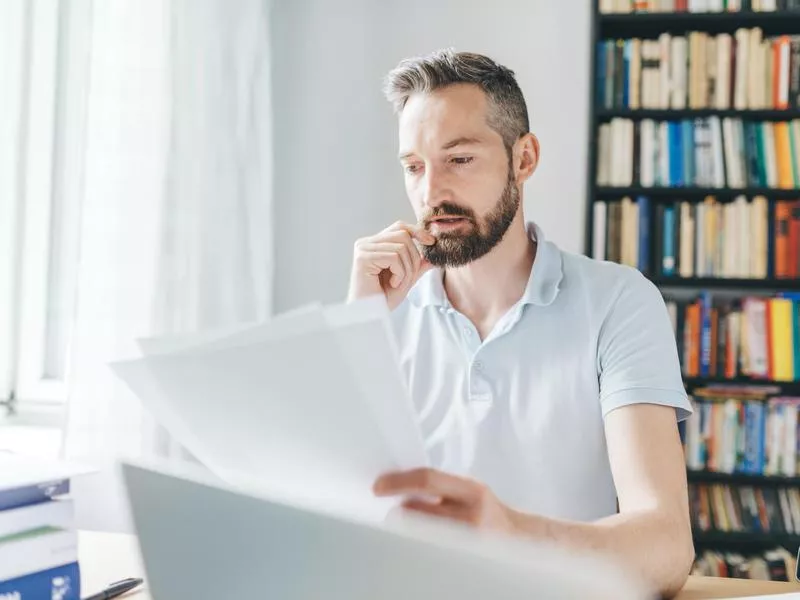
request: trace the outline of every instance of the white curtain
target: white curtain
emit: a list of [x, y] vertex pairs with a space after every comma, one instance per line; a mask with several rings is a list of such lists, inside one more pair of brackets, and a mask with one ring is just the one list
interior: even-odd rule
[[119, 484], [107, 468], [110, 460], [119, 457], [186, 458], [125, 387], [107, 370], [108, 361], [135, 353], [135, 338], [261, 320], [270, 314], [272, 272], [270, 70], [268, 0], [139, 0], [135, 2], [95, 0], [91, 14], [91, 54], [86, 110], [84, 188], [77, 309], [73, 339], [69, 403], [64, 455], [93, 462], [103, 469], [98, 476], [77, 482], [79, 527], [126, 530], [129, 525]]

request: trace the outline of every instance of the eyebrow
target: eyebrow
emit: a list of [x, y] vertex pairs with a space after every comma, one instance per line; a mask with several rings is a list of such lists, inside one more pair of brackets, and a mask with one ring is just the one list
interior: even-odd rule
[[[462, 136], [463, 137], [456, 138], [448, 142], [442, 146], [442, 150], [448, 150], [463, 145], [470, 145], [483, 143], [481, 139], [476, 137], [472, 137]], [[408, 158], [414, 154], [413, 152], [407, 152], [399, 155], [399, 160], [403, 160]]]

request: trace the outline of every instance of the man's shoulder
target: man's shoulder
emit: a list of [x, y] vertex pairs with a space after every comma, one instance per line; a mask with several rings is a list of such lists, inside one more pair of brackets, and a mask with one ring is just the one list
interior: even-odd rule
[[639, 270], [633, 267], [610, 261], [596, 259], [585, 255], [568, 252], [561, 250], [565, 279], [571, 284], [593, 295], [611, 291], [616, 294], [626, 290], [633, 290], [654, 287], [651, 281]]

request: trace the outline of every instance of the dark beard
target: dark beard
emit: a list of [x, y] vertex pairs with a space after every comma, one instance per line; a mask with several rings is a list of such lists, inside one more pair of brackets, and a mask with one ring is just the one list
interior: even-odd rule
[[422, 255], [433, 265], [439, 267], [458, 267], [463, 266], [484, 256], [500, 242], [513, 221], [520, 204], [519, 192], [510, 169], [509, 178], [500, 198], [494, 208], [485, 218], [481, 227], [472, 210], [448, 203], [443, 203], [428, 214], [421, 222], [427, 230], [433, 217], [454, 216], [467, 217], [471, 222], [471, 230], [467, 233], [443, 233], [437, 236], [437, 242], [431, 246], [422, 245]]

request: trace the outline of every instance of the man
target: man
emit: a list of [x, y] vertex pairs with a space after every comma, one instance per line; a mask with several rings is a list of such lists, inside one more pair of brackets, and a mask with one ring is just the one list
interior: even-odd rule
[[546, 239], [539, 226], [523, 221], [523, 184], [536, 170], [540, 152], [537, 138], [530, 133], [525, 101], [512, 71], [481, 55], [445, 51], [401, 62], [387, 77], [386, 92], [399, 117], [399, 146], [407, 193], [419, 223], [398, 223], [356, 243], [349, 296], [353, 299], [384, 293], [392, 312], [401, 354], [432, 461], [437, 468], [387, 474], [374, 484], [377, 495], [405, 495], [408, 509], [502, 531], [519, 533], [581, 549], [600, 550], [614, 555], [668, 596], [685, 583], [693, 558], [684, 461], [676, 422], [692, 411], [683, 387], [671, 325], [659, 290], [634, 269], [563, 252]]

